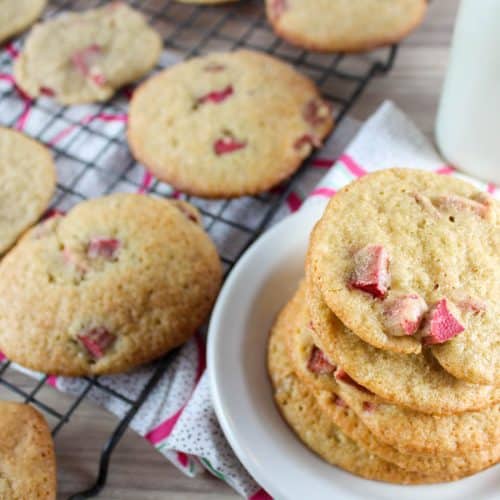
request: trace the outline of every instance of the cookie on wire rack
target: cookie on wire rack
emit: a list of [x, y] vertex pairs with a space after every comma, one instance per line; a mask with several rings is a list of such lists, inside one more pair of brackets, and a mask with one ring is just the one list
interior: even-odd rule
[[50, 151], [43, 145], [19, 132], [6, 128], [0, 127], [0, 256], [4, 254], [15, 242], [22, 233], [37, 221], [47, 208], [55, 188], [56, 172], [55, 165]]
[[22, 32], [32, 24], [40, 15], [47, 4], [47, 0], [0, 0], [0, 43]]
[[76, 104], [96, 102], [108, 100], [117, 89], [140, 78], [153, 68], [159, 58], [162, 47], [161, 36], [147, 24], [143, 15], [121, 2], [113, 2], [102, 7], [79, 13], [66, 13], [35, 26], [29, 35], [20, 56], [15, 62], [14, 73], [18, 85], [30, 96], [35, 98], [41, 95], [49, 95], [62, 104]]
[[14, 402], [0, 401], [0, 499], [5, 500], [22, 500], [26, 499], [49, 500], [56, 500], [56, 462], [53, 442], [46, 422], [39, 412], [29, 405]]
[[0, 349], [9, 359], [29, 368], [46, 373], [74, 376], [123, 372], [160, 357], [192, 336], [207, 318], [221, 284], [221, 265], [214, 245], [199, 223], [195, 208], [187, 204], [135, 194], [115, 194], [79, 203], [65, 216], [54, 217], [33, 228], [0, 263]]
[[230, 53], [216, 53], [192, 59], [169, 68], [149, 79], [136, 90], [131, 101], [128, 128], [128, 139], [134, 156], [160, 179], [187, 193], [206, 198], [229, 198], [259, 193], [268, 190], [293, 174], [315, 147], [320, 145], [333, 126], [333, 119], [330, 107], [321, 97], [314, 83], [284, 62], [259, 52], [241, 50]]
[[275, 31], [282, 37], [292, 44], [311, 50], [325, 52], [358, 52], [396, 43], [406, 36], [422, 22], [427, 6], [426, 0], [306, 0], [266, 0], [267, 16]]

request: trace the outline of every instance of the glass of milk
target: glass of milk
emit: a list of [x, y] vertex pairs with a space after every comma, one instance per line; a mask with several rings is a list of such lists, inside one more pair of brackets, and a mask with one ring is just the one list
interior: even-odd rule
[[500, 0], [461, 0], [453, 38], [449, 66], [442, 93], [436, 124], [436, 140], [442, 154], [451, 164], [464, 171], [484, 180], [500, 184]]

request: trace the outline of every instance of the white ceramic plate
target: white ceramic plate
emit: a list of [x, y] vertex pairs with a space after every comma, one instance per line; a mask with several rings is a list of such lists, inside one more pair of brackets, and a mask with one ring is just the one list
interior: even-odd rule
[[266, 369], [266, 348], [268, 333], [277, 313], [292, 295], [303, 274], [303, 267], [310, 231], [322, 212], [323, 206], [312, 205], [287, 218], [267, 232], [248, 250], [227, 279], [216, 305], [210, 324], [208, 346], [208, 366], [213, 400], [216, 412], [226, 437], [240, 460], [255, 479], [276, 499], [304, 500], [375, 499], [421, 500], [498, 499], [500, 490], [500, 476], [498, 467], [454, 483], [425, 486], [397, 486], [361, 479], [327, 464], [301, 444], [281, 418], [273, 402], [271, 388]]

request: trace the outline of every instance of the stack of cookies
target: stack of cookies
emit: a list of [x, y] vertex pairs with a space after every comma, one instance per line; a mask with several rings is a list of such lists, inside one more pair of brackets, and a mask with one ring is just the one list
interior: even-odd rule
[[277, 319], [270, 336], [268, 363], [279, 411], [306, 445], [326, 460], [362, 477], [403, 484], [429, 483], [455, 480], [475, 473], [500, 461], [500, 324], [500, 204], [461, 180], [408, 169], [392, 169], [365, 176], [335, 195], [312, 233], [306, 267], [306, 278]]

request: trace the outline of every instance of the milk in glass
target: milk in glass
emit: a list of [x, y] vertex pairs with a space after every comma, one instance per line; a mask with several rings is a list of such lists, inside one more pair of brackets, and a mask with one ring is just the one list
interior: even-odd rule
[[466, 172], [485, 180], [500, 183], [500, 0], [461, 0], [454, 33], [448, 70], [444, 85], [436, 123], [436, 140], [441, 152], [449, 163]]

